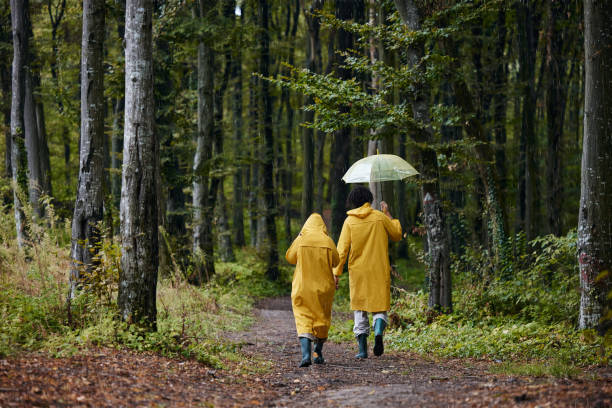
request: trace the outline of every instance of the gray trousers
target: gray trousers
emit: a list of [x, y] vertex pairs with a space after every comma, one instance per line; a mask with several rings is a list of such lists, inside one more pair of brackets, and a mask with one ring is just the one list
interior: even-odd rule
[[[368, 312], [356, 310], [354, 313], [354, 327], [353, 331], [356, 337], [362, 334], [370, 335], [370, 329]], [[388, 316], [386, 311], [382, 312], [378, 312], [372, 313], [373, 317], [372, 326], [373, 327], [377, 319], [383, 319], [388, 324]]]

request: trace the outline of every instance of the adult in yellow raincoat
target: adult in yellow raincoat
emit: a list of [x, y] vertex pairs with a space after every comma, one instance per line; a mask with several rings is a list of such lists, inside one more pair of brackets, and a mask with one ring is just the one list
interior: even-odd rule
[[311, 354], [312, 342], [315, 341], [315, 363], [323, 363], [322, 348], [324, 342], [327, 338], [331, 320], [331, 311], [334, 293], [336, 287], [332, 267], [338, 264], [339, 258], [337, 250], [333, 240], [329, 237], [322, 217], [314, 212], [306, 221], [299, 235], [294, 241], [286, 253], [286, 258], [289, 263], [297, 265], [293, 276], [291, 297], [294, 316], [302, 353], [302, 360], [299, 367], [305, 367], [311, 365]]
[[388, 251], [388, 239], [399, 241], [402, 236], [402, 229], [398, 220], [393, 219], [385, 202], [381, 202], [382, 212], [371, 208], [373, 197], [369, 189], [360, 186], [353, 189], [349, 195], [348, 204], [354, 208], [347, 212], [348, 216], [345, 220], [338, 243], [340, 261], [334, 269], [336, 282], [342, 273], [344, 265], [348, 257], [350, 297], [351, 308], [354, 312], [354, 333], [358, 341], [359, 351], [356, 358], [367, 358], [367, 338], [370, 332], [368, 313], [372, 313], [375, 336], [374, 354], [378, 356], [384, 352], [383, 339], [383, 334], [388, 321], [387, 312], [390, 308], [390, 267]]

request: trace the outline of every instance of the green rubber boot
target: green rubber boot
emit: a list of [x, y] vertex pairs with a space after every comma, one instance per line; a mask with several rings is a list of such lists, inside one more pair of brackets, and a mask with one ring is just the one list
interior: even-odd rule
[[308, 338], [304, 337], [299, 337], [302, 355], [302, 359], [300, 363], [299, 367], [307, 367], [311, 365], [311, 354], [312, 342], [313, 341]]
[[375, 321], [374, 329], [375, 333], [375, 343], [373, 351], [375, 356], [381, 356], [384, 352], [383, 335], [386, 327], [386, 323], [384, 319], [380, 318]]
[[367, 350], [367, 334], [364, 333], [359, 335], [358, 334], [357, 339], [359, 348], [359, 352], [355, 357], [358, 359], [364, 359], [368, 357]]
[[317, 364], [323, 364], [325, 361], [322, 354], [323, 343], [324, 343], [322, 339], [317, 339], [316, 341], [315, 339], [314, 356], [314, 363]]

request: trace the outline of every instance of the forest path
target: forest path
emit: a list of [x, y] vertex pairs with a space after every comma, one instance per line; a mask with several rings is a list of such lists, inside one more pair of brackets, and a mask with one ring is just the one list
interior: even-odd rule
[[[544, 407], [612, 407], [612, 377], [609, 370], [602, 370], [600, 380], [581, 380], [537, 379], [489, 374], [487, 363], [461, 359], [437, 362], [409, 353], [387, 352], [382, 356], [359, 361], [355, 359], [356, 347], [354, 343], [327, 343], [323, 349], [327, 364], [297, 368], [300, 355], [289, 298], [275, 298], [260, 302], [255, 312], [257, 317], [254, 325], [245, 332], [227, 334], [230, 340], [240, 343], [247, 359], [228, 363], [228, 370], [213, 370], [197, 361], [163, 357], [154, 353], [140, 353], [124, 349], [88, 348], [71, 357], [52, 358], [43, 353], [28, 353], [0, 360], [0, 407], [249, 407], [256, 406], [303, 407], [315, 405], [323, 407], [484, 407], [495, 406]], [[250, 365], [248, 375], [244, 369], [244, 364]]]
[[435, 406], [444, 407], [467, 406], [511, 406], [532, 407], [541, 406], [598, 407], [609, 406], [612, 402], [612, 382], [608, 380], [593, 381], [519, 378], [489, 374], [485, 363], [462, 360], [449, 360], [442, 362], [429, 361], [410, 353], [387, 352], [378, 358], [372, 355], [372, 344], [368, 344], [370, 357], [365, 360], [355, 360], [356, 344], [327, 342], [323, 351], [327, 364], [299, 368], [298, 363], [301, 357], [289, 298], [277, 298], [260, 301], [257, 321], [248, 332], [238, 334], [233, 338], [246, 343], [243, 351], [273, 361], [271, 372], [260, 377], [270, 391], [266, 397], [266, 405], [295, 407], [316, 405], [334, 407], [366, 407]]

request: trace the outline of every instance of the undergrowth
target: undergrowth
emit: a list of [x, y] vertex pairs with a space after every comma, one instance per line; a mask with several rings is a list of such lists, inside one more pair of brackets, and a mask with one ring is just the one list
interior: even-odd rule
[[[172, 276], [159, 278], [157, 294], [157, 331], [149, 332], [117, 320], [116, 297], [121, 255], [120, 246], [102, 225], [99, 226], [103, 239], [97, 247], [96, 267], [88, 273], [82, 272], [86, 279], [75, 297], [67, 304], [70, 263], [70, 221], [58, 219], [47, 201], [45, 219], [28, 223], [29, 244], [23, 248], [17, 247], [11, 211], [4, 207], [0, 208], [0, 356], [12, 355], [24, 351], [42, 350], [58, 357], [87, 352], [90, 347], [124, 347], [139, 351], [153, 351], [165, 356], [192, 358], [214, 367], [223, 367], [226, 361], [239, 362], [244, 359], [240, 352], [241, 344], [228, 341], [223, 336], [224, 332], [243, 330], [251, 323], [253, 302], [259, 297], [287, 294], [289, 269], [282, 268], [282, 279], [276, 282], [267, 281], [264, 272], [264, 264], [252, 250], [238, 251], [236, 263], [216, 263], [217, 273], [211, 281], [199, 288], [188, 284], [178, 269]], [[265, 363], [239, 365], [246, 371], [261, 370]], [[30, 209], [26, 209], [28, 219], [33, 220]]]
[[[590, 330], [582, 331], [577, 330], [577, 317], [580, 296], [578, 274], [575, 255], [576, 237], [575, 231], [564, 237], [545, 236], [528, 243], [522, 234], [515, 237], [512, 243], [515, 256], [509, 268], [514, 275], [506, 279], [492, 266], [490, 254], [480, 248], [467, 249], [461, 257], [455, 257], [452, 269], [454, 313], [439, 315], [429, 312], [427, 305], [427, 295], [423, 289], [415, 292], [396, 287], [392, 289], [391, 324], [386, 336], [386, 341], [390, 349], [408, 351], [440, 357], [487, 359], [497, 363], [496, 370], [510, 374], [542, 376], [570, 377], [575, 375], [577, 368], [597, 364], [607, 364], [609, 351], [605, 347], [606, 340]], [[329, 337], [336, 340], [353, 341], [352, 320], [345, 319], [333, 319]], [[415, 271], [415, 283], [422, 276]]]

